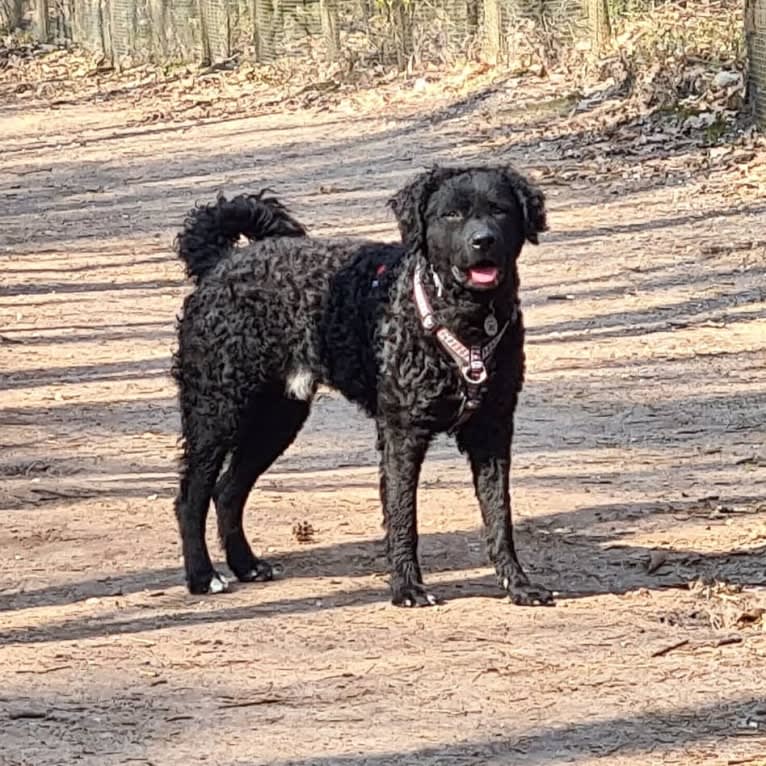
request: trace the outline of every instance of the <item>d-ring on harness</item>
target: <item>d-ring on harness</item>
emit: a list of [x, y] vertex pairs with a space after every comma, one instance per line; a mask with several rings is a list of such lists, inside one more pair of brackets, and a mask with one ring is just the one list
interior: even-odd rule
[[[447, 433], [453, 434], [477, 410], [481, 403], [483, 395], [483, 385], [488, 379], [486, 364], [491, 358], [510, 324], [516, 321], [517, 312], [515, 305], [511, 318], [505, 322], [493, 338], [483, 345], [466, 346], [448, 329], [438, 323], [423, 285], [423, 269], [419, 264], [414, 271], [414, 298], [422, 327], [428, 334], [434, 334], [442, 347], [457, 365], [465, 384], [460, 408], [457, 419]], [[442, 290], [436, 275], [434, 277], [438, 292]]]

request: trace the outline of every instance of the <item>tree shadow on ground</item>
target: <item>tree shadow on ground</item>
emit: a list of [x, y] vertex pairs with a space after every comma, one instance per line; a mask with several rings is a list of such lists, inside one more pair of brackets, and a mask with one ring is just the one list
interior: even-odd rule
[[[723, 701], [697, 707], [645, 712], [600, 720], [547, 726], [517, 737], [497, 736], [493, 738], [450, 745], [428, 747], [412, 752], [391, 751], [378, 755], [342, 755], [275, 762], [272, 766], [431, 766], [478, 766], [482, 764], [533, 764], [537, 766], [557, 766], [563, 762], [572, 763], [596, 757], [640, 756], [652, 752], [661, 760], [663, 752], [704, 742], [721, 744], [733, 742], [742, 736], [743, 721], [764, 721], [764, 697], [750, 696], [739, 700]], [[239, 760], [236, 766], [245, 766], [246, 762]]]
[[[722, 699], [706, 704], [681, 706], [577, 720], [565, 723], [542, 721], [533, 728], [509, 732], [504, 725], [500, 731], [473, 739], [406, 750], [397, 748], [375, 753], [324, 755], [268, 761], [269, 766], [499, 766], [511, 763], [532, 766], [556, 766], [583, 761], [650, 757], [661, 764], [667, 756], [680, 763], [678, 750], [703, 746], [715, 750], [757, 751], [757, 739], [753, 735], [766, 719], [765, 697], [750, 692], [736, 698]], [[81, 745], [91, 757], [115, 755], [140, 764], [161, 763], [165, 748], [172, 748], [180, 719], [202, 732], [219, 719], [211, 714], [211, 706], [221, 708], [221, 690], [186, 690], [185, 695], [171, 694], [155, 689], [137, 705], [137, 695], [147, 681], [139, 681], [129, 690], [82, 687], [75, 698], [48, 695], [31, 689], [25, 694], [5, 694], [0, 701], [0, 715], [12, 717], [16, 746], [32, 748], [39, 757], [46, 748], [54, 748], [63, 721], [69, 732], [66, 752], [72, 754]], [[304, 721], [310, 726], [319, 700], [307, 697], [305, 685], [284, 690], [284, 700], [271, 693], [267, 710], [278, 714], [282, 705], [305, 706]], [[219, 766], [263, 766], [267, 762], [256, 756], [239, 756], [233, 761], [218, 761]], [[141, 732], [140, 736], [122, 733], [118, 754], [113, 732], [116, 723], [127, 732]], [[728, 763], [757, 763], [758, 759], [728, 760]], [[516, 704], [512, 694], [508, 696], [508, 705]]]

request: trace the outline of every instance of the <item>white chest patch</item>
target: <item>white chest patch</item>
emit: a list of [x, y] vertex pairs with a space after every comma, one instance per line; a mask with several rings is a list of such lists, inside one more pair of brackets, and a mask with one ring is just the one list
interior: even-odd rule
[[316, 387], [314, 377], [308, 368], [297, 368], [288, 375], [286, 383], [286, 391], [288, 396], [300, 400], [309, 401], [313, 397]]

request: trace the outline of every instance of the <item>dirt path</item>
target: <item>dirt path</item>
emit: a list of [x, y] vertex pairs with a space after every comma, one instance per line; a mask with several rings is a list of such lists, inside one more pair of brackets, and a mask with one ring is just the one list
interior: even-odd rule
[[[766, 764], [766, 560], [766, 372], [764, 156], [715, 164], [717, 155], [684, 146], [661, 157], [577, 150], [577, 120], [557, 116], [555, 102], [531, 115], [522, 104], [537, 95], [513, 84], [474, 102], [450, 108], [446, 98], [424, 96], [385, 110], [359, 108], [128, 127], [135, 114], [122, 104], [0, 109], [0, 427], [0, 764], [39, 766], [69, 764], [352, 766], [500, 764]], [[511, 160], [541, 179], [549, 196], [552, 230], [542, 247], [525, 250], [522, 273], [529, 369], [514, 448], [514, 501], [520, 553], [536, 576], [562, 594], [555, 610], [523, 610], [499, 598], [482, 550], [479, 518], [465, 467], [446, 438], [432, 450], [421, 491], [423, 568], [447, 605], [411, 613], [388, 606], [370, 425], [335, 395], [323, 394], [301, 439], [264, 480], [250, 502], [249, 529], [260, 551], [285, 564], [286, 578], [215, 599], [190, 597], [183, 588], [172, 505], [177, 418], [168, 368], [176, 314], [186, 287], [170, 246], [185, 210], [216, 192], [274, 187], [315, 232], [394, 236], [384, 199], [415, 171], [432, 161]], [[291, 528], [305, 519], [316, 529], [312, 543], [298, 544]]]

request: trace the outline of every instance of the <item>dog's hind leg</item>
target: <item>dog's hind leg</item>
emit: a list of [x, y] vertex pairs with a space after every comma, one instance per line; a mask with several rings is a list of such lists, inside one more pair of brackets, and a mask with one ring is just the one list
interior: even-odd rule
[[195, 594], [223, 592], [227, 589], [227, 581], [214, 570], [205, 541], [205, 529], [211, 494], [228, 449], [219, 442], [192, 443], [188, 437], [184, 447], [179, 493], [176, 502], [176, 513], [181, 535], [187, 585], [190, 592]]
[[216, 507], [219, 533], [229, 567], [241, 582], [272, 580], [273, 572], [271, 565], [255, 556], [246, 538], [243, 527], [243, 511], [248, 496], [258, 478], [290, 445], [300, 430], [310, 412], [310, 402], [274, 396], [259, 396], [250, 407], [245, 427], [235, 448], [228, 468], [217, 484], [214, 495]]

